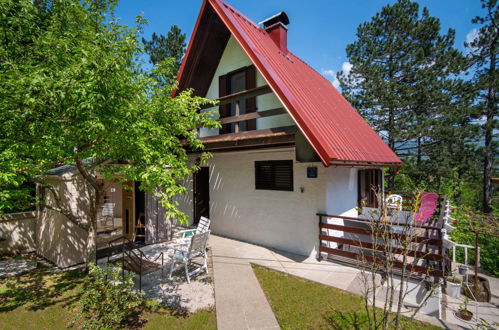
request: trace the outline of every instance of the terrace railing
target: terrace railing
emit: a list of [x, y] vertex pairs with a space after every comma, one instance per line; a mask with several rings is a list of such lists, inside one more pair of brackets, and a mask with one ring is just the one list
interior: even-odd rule
[[[402, 233], [398, 233], [393, 230], [387, 235], [374, 229], [377, 221], [370, 219], [317, 213], [319, 220], [319, 246], [317, 256], [318, 261], [322, 260], [322, 253], [327, 253], [329, 258], [334, 259], [338, 257], [343, 261], [354, 263], [359, 266], [373, 264], [387, 265], [390, 260], [394, 268], [402, 269], [405, 267], [408, 271], [422, 275], [428, 275], [438, 277], [444, 277], [444, 260], [441, 227], [437, 225], [407, 223], [394, 221], [382, 221], [389, 228], [405, 228], [411, 230], [402, 230]], [[412, 260], [405, 265], [395, 256], [400, 256], [405, 253]], [[405, 249], [401, 246], [392, 242], [410, 241], [409, 248]], [[343, 224], [335, 223], [329, 223], [327, 219], [337, 219], [342, 220]], [[374, 243], [374, 237], [382, 237], [378, 243]], [[384, 253], [388, 252], [393, 259], [388, 260]], [[332, 235], [329, 230], [335, 231]], [[413, 234], [408, 233], [413, 229]]]

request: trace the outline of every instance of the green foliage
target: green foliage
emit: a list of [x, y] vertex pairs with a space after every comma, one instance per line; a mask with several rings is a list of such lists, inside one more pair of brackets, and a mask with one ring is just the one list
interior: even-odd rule
[[[495, 276], [499, 276], [499, 262], [497, 256], [497, 251], [499, 251], [499, 237], [484, 235], [479, 235], [480, 257], [480, 263], [482, 268], [488, 271]], [[471, 232], [468, 220], [469, 214], [469, 210], [462, 208], [464, 209], [457, 209], [453, 211], [452, 216], [456, 221], [451, 225], [457, 228], [450, 233], [452, 240], [458, 243], [474, 246], [475, 242], [475, 234]], [[461, 248], [456, 248], [457, 261], [464, 264], [464, 250]], [[474, 253], [469, 253], [469, 264], [475, 264]]]
[[482, 6], [484, 12], [483, 16], [478, 16], [473, 19], [472, 23], [480, 25], [477, 32], [476, 38], [470, 42], [464, 44], [468, 47], [469, 53], [468, 57], [470, 62], [474, 67], [473, 86], [477, 93], [474, 115], [480, 127], [480, 136], [483, 143], [482, 153], [483, 155], [483, 211], [490, 214], [493, 210], [493, 189], [491, 181], [494, 175], [496, 158], [498, 147], [497, 140], [493, 137], [499, 127], [497, 118], [498, 108], [497, 104], [498, 100], [499, 73], [498, 69], [499, 31], [499, 13], [497, 0], [481, 0]]
[[[49, 168], [65, 164], [78, 164], [78, 171], [88, 184], [89, 195], [94, 195], [96, 204], [103, 187], [98, 183], [97, 172], [107, 179], [142, 181], [142, 190], [159, 195], [170, 216], [182, 221], [187, 218], [177, 208], [173, 196], [186, 191], [180, 182], [199, 167], [187, 165], [187, 150], [203, 150], [196, 128], [202, 126], [212, 128], [218, 126], [212, 112], [200, 113], [200, 106], [213, 103], [202, 98], [192, 96], [192, 91], [184, 91], [171, 98], [175, 85], [162, 85], [140, 66], [138, 58], [143, 52], [139, 39], [143, 18], [137, 17], [137, 27], [129, 27], [118, 22], [113, 13], [116, 0], [90, 1], [53, 0], [41, 9], [29, 0], [6, 0], [0, 2], [0, 121], [3, 125], [0, 133], [0, 186], [19, 185], [31, 179], [46, 184], [45, 174]], [[166, 58], [151, 70], [155, 76], [169, 76], [175, 71], [172, 61]], [[89, 227], [68, 210], [58, 210], [82, 228]], [[6, 190], [2, 189], [3, 198], [8, 197]]]
[[166, 37], [161, 34], [157, 35], [156, 32], [152, 34], [151, 40], [142, 39], [145, 51], [149, 56], [149, 62], [155, 65], [157, 65], [167, 58], [172, 59], [172, 71], [165, 77], [157, 76], [156, 77], [161, 83], [174, 83], [177, 74], [179, 70], [185, 52], [186, 46], [185, 40], [186, 36], [177, 25], [172, 25]]
[[[475, 158], [473, 152], [474, 146], [469, 140], [476, 134], [471, 121], [471, 104], [473, 97], [470, 84], [459, 77], [466, 68], [466, 58], [453, 47], [455, 31], [450, 29], [442, 35], [439, 19], [431, 16], [427, 8], [420, 11], [418, 3], [408, 0], [399, 0], [392, 5], [386, 5], [371, 20], [360, 25], [357, 30], [357, 40], [346, 47], [347, 55], [352, 67], [349, 73], [341, 72], [338, 75], [343, 93], [378, 133], [387, 140], [388, 144], [404, 161], [417, 164], [406, 169], [406, 173], [416, 182], [432, 180], [429, 176], [446, 177], [448, 169], [458, 168], [462, 173], [470, 161]], [[390, 179], [390, 189], [394, 182]]]
[[89, 275], [84, 281], [82, 294], [79, 301], [82, 310], [80, 314], [85, 317], [85, 328], [94, 328], [98, 329], [105, 328], [115, 328], [119, 326], [131, 315], [136, 311], [143, 301], [141, 296], [133, 291], [133, 274], [129, 274], [123, 279], [121, 273], [121, 269], [107, 265], [105, 270], [90, 262], [89, 267]]

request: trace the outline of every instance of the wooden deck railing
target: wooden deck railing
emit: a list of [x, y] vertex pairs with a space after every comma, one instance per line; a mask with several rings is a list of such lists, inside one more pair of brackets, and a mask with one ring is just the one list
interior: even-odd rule
[[[380, 252], [390, 252], [392, 257], [400, 256], [405, 253], [412, 260], [404, 266], [410, 272], [438, 277], [443, 277], [444, 273], [443, 264], [442, 241], [440, 232], [441, 228], [437, 225], [414, 225], [393, 221], [383, 222], [383, 225], [396, 226], [409, 229], [414, 231], [414, 235], [390, 232], [389, 233], [377, 232], [374, 228], [376, 221], [368, 219], [317, 213], [319, 220], [319, 246], [317, 256], [318, 261], [322, 259], [322, 253], [326, 253], [333, 259], [340, 256], [343, 261], [350, 261], [355, 264], [362, 266], [373, 264], [387, 265], [387, 261], [383, 255], [379, 255]], [[386, 240], [397, 241], [406, 241], [411, 242], [408, 250], [394, 244], [393, 246], [373, 243], [372, 237], [382, 237]], [[392, 266], [399, 269], [404, 268], [403, 262], [394, 257], [391, 261]], [[332, 218], [345, 220], [344, 224], [334, 224], [323, 221]], [[343, 233], [338, 236], [329, 235], [328, 230], [333, 230]], [[365, 229], [354, 225], [354, 223], [349, 224], [348, 222], [355, 222], [365, 225]], [[334, 248], [330, 246], [329, 242], [337, 243], [338, 247]], [[360, 237], [351, 237], [356, 235], [363, 235]], [[430, 238], [429, 233], [433, 233]]]

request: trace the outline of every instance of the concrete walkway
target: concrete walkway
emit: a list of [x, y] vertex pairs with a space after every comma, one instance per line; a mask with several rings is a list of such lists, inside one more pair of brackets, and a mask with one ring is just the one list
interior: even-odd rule
[[[212, 249], [217, 323], [218, 330], [231, 329], [280, 329], [278, 323], [251, 267], [250, 262], [251, 260], [244, 257], [244, 243], [212, 235], [210, 238], [210, 245]], [[247, 251], [251, 254], [259, 251]]]

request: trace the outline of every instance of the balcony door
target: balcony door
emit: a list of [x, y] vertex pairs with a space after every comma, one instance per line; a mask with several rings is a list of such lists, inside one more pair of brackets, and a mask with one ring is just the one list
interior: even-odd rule
[[[230, 72], [225, 75], [219, 77], [219, 95], [220, 97], [229, 95], [255, 88], [256, 86], [256, 72], [254, 66], [249, 66]], [[237, 116], [256, 111], [256, 97], [239, 100], [235, 100], [228, 104], [220, 106], [220, 118]], [[236, 123], [232, 123], [223, 125], [219, 134], [236, 133], [243, 131], [256, 129], [256, 120], [253, 119]]]

